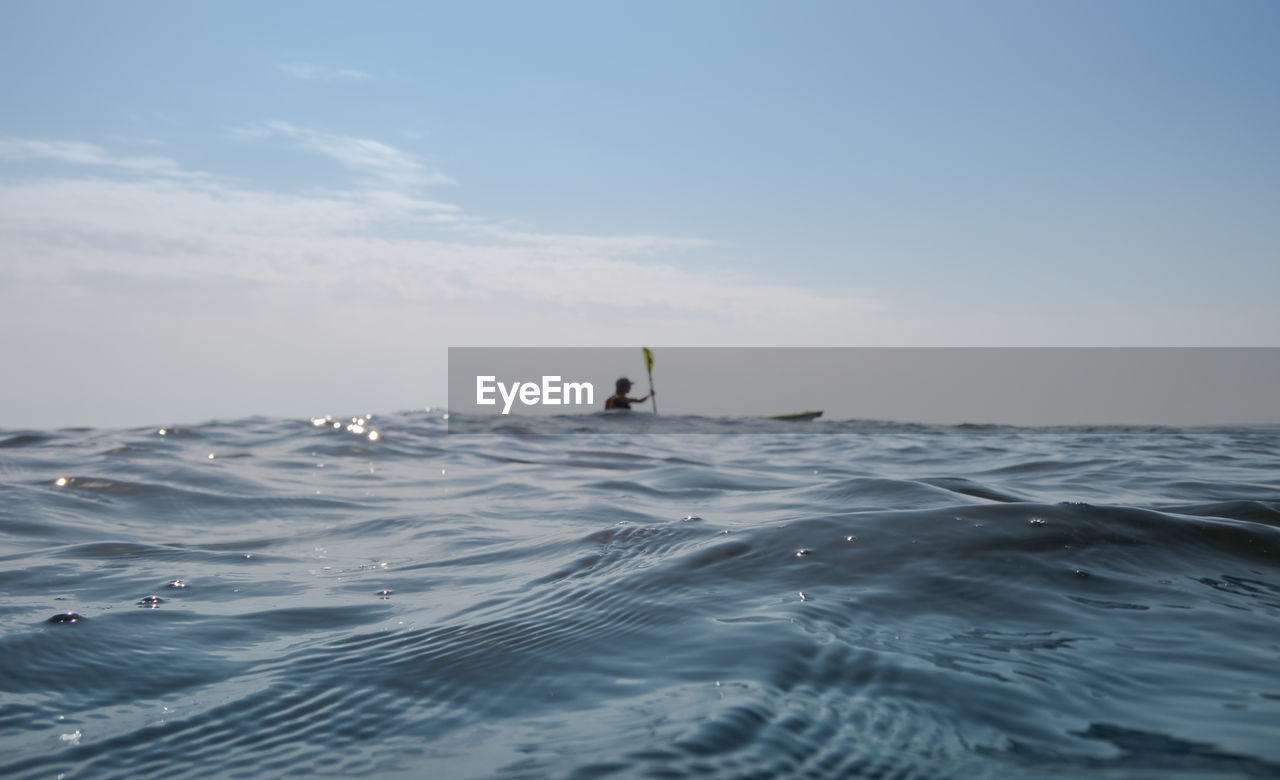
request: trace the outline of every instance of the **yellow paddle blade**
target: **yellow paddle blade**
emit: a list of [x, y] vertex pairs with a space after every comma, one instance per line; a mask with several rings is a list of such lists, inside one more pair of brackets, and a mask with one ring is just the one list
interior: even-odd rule
[[654, 361], [653, 354], [647, 347], [643, 347], [644, 358], [647, 372], [652, 372]]

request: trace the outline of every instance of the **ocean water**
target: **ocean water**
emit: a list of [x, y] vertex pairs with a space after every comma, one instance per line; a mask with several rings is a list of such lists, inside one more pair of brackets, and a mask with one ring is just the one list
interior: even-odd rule
[[933, 427], [859, 421], [802, 423], [615, 416], [616, 431], [577, 433], [574, 420], [479, 422], [476, 435], [448, 434], [440, 412], [416, 411], [350, 421], [253, 418], [163, 429], [0, 431], [0, 777], [372, 777], [1280, 777], [1280, 429], [1189, 429]]

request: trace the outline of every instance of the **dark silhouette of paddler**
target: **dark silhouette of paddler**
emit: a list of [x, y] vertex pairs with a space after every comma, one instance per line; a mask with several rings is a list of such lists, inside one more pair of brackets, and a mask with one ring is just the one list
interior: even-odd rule
[[654, 395], [653, 391], [639, 398], [629, 398], [626, 394], [632, 386], [631, 381], [624, 376], [616, 381], [616, 392], [605, 401], [605, 409], [609, 410], [614, 409], [630, 409], [631, 403], [639, 403], [647, 400]]

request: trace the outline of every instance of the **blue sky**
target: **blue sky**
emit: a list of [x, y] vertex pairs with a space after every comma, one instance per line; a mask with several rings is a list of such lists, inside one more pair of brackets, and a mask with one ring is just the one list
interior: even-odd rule
[[0, 44], [0, 324], [5, 328], [1, 426], [157, 424], [254, 414], [356, 413], [442, 404], [448, 345], [928, 345], [1275, 346], [1280, 245], [1280, 97], [1279, 6], [1271, 2], [671, 3], [382, 3], [369, 7], [335, 3], [84, 3], [10, 5]]

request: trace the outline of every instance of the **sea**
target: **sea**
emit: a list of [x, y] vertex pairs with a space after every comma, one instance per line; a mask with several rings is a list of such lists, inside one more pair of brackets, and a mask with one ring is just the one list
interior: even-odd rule
[[614, 414], [604, 431], [574, 418], [453, 420], [441, 409], [294, 419], [260, 417], [134, 429], [0, 430], [0, 776], [7, 778], [403, 777], [408, 778], [741, 778], [1280, 777], [1280, 428], [930, 426], [862, 420], [781, 421]]

